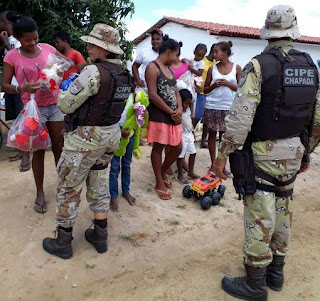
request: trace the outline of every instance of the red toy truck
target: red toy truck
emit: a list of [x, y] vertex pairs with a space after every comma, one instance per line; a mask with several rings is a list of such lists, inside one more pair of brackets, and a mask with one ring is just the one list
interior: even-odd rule
[[199, 200], [201, 205], [202, 209], [207, 210], [213, 205], [218, 205], [221, 199], [224, 195], [226, 188], [224, 185], [221, 185], [222, 181], [221, 178], [215, 176], [214, 172], [209, 172], [202, 177], [195, 180], [192, 185], [188, 185], [184, 187], [182, 193], [184, 197], [189, 198], [193, 195], [197, 199]]

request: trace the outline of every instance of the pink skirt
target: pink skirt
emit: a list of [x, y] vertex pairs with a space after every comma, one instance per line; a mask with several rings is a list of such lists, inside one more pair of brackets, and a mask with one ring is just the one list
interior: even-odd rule
[[147, 139], [148, 143], [152, 143], [154, 142], [165, 145], [177, 146], [178, 145], [182, 142], [183, 136], [183, 131], [182, 126], [181, 124], [177, 125], [171, 125], [159, 122], [149, 121], [148, 126], [148, 135]]

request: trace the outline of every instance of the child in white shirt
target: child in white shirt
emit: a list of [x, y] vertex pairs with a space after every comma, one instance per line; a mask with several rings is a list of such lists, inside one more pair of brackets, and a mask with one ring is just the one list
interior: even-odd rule
[[189, 108], [190, 104], [192, 101], [192, 96], [191, 92], [187, 89], [180, 89], [179, 92], [182, 100], [183, 112], [182, 116], [183, 138], [183, 146], [182, 151], [179, 156], [177, 162], [178, 174], [176, 179], [180, 183], [184, 185], [189, 183], [188, 179], [184, 176], [183, 171], [183, 164], [185, 155], [189, 153], [189, 167], [188, 176], [194, 179], [200, 177], [194, 173], [194, 167], [196, 154], [196, 150], [194, 142], [193, 128], [192, 121]]
[[207, 48], [205, 44], [200, 43], [195, 47], [194, 54], [194, 59], [190, 61], [189, 62], [189, 69], [194, 76], [194, 79], [196, 87], [200, 87], [203, 81], [202, 76], [204, 69], [205, 65], [203, 59], [207, 51]]

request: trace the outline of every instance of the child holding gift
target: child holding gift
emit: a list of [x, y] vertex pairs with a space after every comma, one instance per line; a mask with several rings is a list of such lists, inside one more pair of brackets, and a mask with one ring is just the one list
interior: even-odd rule
[[[130, 138], [125, 153], [122, 157], [114, 155], [111, 161], [110, 169], [109, 182], [109, 188], [111, 197], [110, 202], [110, 209], [113, 211], [118, 211], [118, 177], [121, 170], [121, 178], [122, 196], [127, 200], [130, 205], [134, 205], [136, 200], [130, 193], [130, 176], [132, 157], [133, 153], [134, 135], [129, 138], [129, 136], [130, 132], [122, 128], [121, 132], [122, 138], [126, 139]], [[122, 114], [119, 123], [121, 128], [127, 119], [127, 112], [129, 107], [133, 105], [135, 101], [135, 96], [133, 92], [128, 99], [125, 109]], [[134, 91], [137, 83], [133, 80]]]

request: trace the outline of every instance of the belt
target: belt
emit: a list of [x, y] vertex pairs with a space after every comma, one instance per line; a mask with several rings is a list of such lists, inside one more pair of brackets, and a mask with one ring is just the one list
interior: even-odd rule
[[293, 187], [292, 189], [282, 190], [280, 188], [288, 185], [294, 182], [297, 176], [296, 172], [293, 177], [290, 179], [286, 181], [280, 181], [274, 177], [266, 173], [259, 169], [255, 168], [255, 174], [256, 176], [265, 180], [275, 185], [276, 186], [273, 186], [256, 182], [256, 188], [263, 191], [275, 193], [276, 197], [281, 197], [283, 198], [292, 196], [293, 192]]

